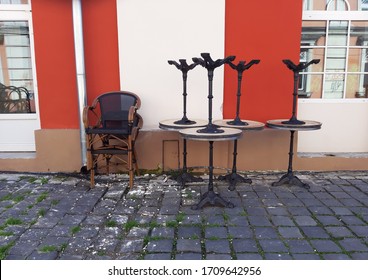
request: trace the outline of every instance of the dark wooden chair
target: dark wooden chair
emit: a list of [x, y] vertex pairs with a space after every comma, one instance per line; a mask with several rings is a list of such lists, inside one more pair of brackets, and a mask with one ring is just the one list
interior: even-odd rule
[[110, 165], [114, 164], [117, 167], [123, 164], [129, 173], [129, 187], [132, 189], [135, 171], [139, 176], [139, 170], [134, 146], [140, 130], [143, 124], [143, 119], [137, 112], [141, 104], [140, 98], [136, 94], [125, 91], [117, 91], [105, 93], [97, 97], [91, 106], [85, 106], [83, 115], [87, 145], [87, 168], [90, 172], [91, 188], [96, 183], [94, 178], [96, 171], [106, 168], [106, 173], [110, 174]]

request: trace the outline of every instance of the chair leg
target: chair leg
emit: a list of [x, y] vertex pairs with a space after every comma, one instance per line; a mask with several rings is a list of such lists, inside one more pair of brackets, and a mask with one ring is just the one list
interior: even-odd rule
[[129, 178], [129, 188], [132, 189], [133, 185], [134, 176], [133, 163], [133, 150], [131, 146], [132, 145], [128, 145], [128, 162]]
[[95, 180], [94, 175], [95, 177], [95, 171], [93, 166], [90, 170], [90, 176], [91, 188], [94, 188], [95, 184]]
[[135, 167], [135, 171], [138, 177], [139, 175], [140, 177], [140, 170], [139, 172], [138, 162], [137, 160], [135, 148], [133, 148], [133, 159]]

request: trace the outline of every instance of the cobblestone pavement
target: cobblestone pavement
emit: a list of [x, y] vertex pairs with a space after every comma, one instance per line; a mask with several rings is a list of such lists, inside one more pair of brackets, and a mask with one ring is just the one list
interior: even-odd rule
[[215, 180], [215, 189], [221, 196], [235, 204], [234, 208], [211, 206], [192, 211], [191, 206], [197, 203], [201, 194], [207, 190], [207, 182], [189, 184], [183, 189], [174, 181], [164, 175], [159, 176], [147, 175], [136, 179], [134, 189], [128, 192], [128, 178], [123, 175], [98, 176], [96, 188], [90, 189], [87, 178], [74, 174], [12, 174], [0, 173], [0, 259], [68, 259], [72, 260], [91, 259], [143, 259], [158, 260], [235, 259], [242, 260], [281, 259], [328, 260], [368, 259], [368, 172], [298, 172], [299, 178], [312, 186], [310, 190], [292, 186], [271, 187], [271, 183], [278, 180], [282, 174], [270, 172], [247, 173], [253, 184], [239, 184], [234, 191], [229, 191], [226, 182]]

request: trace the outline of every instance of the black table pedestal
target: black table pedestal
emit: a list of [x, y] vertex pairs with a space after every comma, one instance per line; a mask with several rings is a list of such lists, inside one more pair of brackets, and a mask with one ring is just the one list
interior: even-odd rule
[[227, 188], [231, 191], [233, 191], [235, 190], [235, 186], [239, 183], [247, 183], [251, 184], [252, 182], [252, 180], [248, 178], [242, 176], [237, 173], [236, 165], [237, 163], [237, 141], [239, 140], [234, 140], [234, 144], [233, 161], [232, 171], [230, 174], [224, 175], [219, 176], [218, 179], [219, 180], [227, 181], [229, 184], [229, 188]]
[[307, 184], [302, 182], [298, 177], [294, 175], [293, 170], [292, 164], [293, 162], [293, 158], [294, 152], [293, 154], [294, 144], [294, 135], [295, 131], [291, 129], [290, 133], [290, 137], [289, 158], [288, 169], [287, 173], [283, 175], [279, 181], [272, 183], [272, 186], [280, 186], [285, 184], [298, 186], [306, 189], [310, 189], [310, 186]]
[[182, 188], [184, 188], [186, 183], [199, 182], [203, 182], [203, 179], [199, 177], [196, 177], [191, 174], [187, 172], [187, 144], [186, 139], [183, 139], [183, 165], [182, 172], [176, 179], [177, 182], [180, 183]]
[[198, 210], [202, 208], [206, 205], [209, 204], [213, 206], [218, 205], [229, 208], [234, 208], [234, 204], [230, 202], [226, 201], [218, 194], [214, 192], [213, 187], [213, 168], [214, 170], [213, 163], [213, 141], [209, 141], [209, 176], [208, 191], [201, 196], [200, 202], [196, 205], [192, 206], [193, 211], [194, 210]]

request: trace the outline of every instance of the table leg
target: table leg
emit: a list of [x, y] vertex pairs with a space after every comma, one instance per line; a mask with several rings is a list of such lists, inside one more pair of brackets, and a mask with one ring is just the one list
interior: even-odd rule
[[234, 140], [233, 162], [232, 171], [231, 173], [226, 175], [222, 175], [217, 178], [220, 180], [225, 180], [229, 182], [229, 188], [227, 188], [231, 191], [234, 191], [237, 183], [247, 183], [251, 184], [252, 182], [252, 180], [250, 178], [244, 177], [238, 174], [237, 173], [236, 162], [237, 164], [237, 144], [238, 140]]
[[298, 177], [294, 175], [292, 166], [293, 158], [294, 152], [293, 154], [294, 142], [294, 135], [295, 131], [291, 130], [290, 133], [291, 133], [290, 138], [289, 157], [288, 169], [287, 173], [283, 175], [279, 181], [272, 183], [272, 186], [279, 186], [285, 184], [294, 185], [305, 188], [306, 189], [310, 189], [310, 186], [307, 184], [302, 182]]
[[193, 176], [193, 175], [187, 172], [187, 144], [186, 139], [183, 139], [183, 166], [182, 173], [178, 176], [176, 180], [181, 184], [182, 188], [184, 188], [186, 183], [189, 182], [202, 182], [203, 180], [202, 178]]
[[215, 205], [217, 204], [228, 208], [233, 208], [234, 204], [225, 200], [218, 194], [214, 192], [213, 187], [213, 168], [214, 170], [213, 163], [213, 141], [209, 141], [209, 176], [208, 191], [202, 195], [200, 202], [196, 205], [193, 206], [192, 209], [197, 210], [203, 208], [206, 204]]

